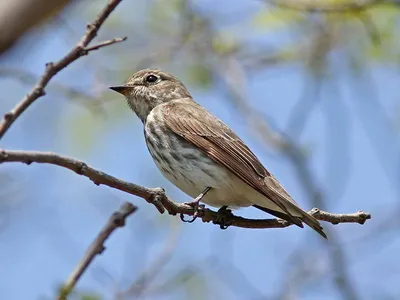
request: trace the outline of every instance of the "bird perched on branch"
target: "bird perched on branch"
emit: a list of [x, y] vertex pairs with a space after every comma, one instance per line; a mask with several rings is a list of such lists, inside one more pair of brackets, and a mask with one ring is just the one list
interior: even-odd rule
[[199, 201], [226, 210], [227, 207], [235, 208], [252, 206], [301, 227], [305, 223], [325, 238], [327, 238], [318, 220], [306, 212], [294, 201], [275, 177], [265, 168], [254, 154], [238, 136], [225, 124], [193, 100], [189, 92], [180, 80], [172, 75], [162, 71], [146, 69], [137, 72], [123, 85], [114, 86], [109, 88], [124, 95], [129, 106], [143, 122], [145, 138], [148, 149], [155, 163], [161, 172], [167, 179], [184, 192], [196, 200], [190, 203], [197, 209]]

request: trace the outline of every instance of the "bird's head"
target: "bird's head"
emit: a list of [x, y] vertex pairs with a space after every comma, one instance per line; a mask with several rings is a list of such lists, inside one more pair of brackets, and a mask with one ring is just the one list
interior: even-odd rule
[[173, 100], [187, 98], [191, 97], [190, 94], [182, 82], [174, 76], [160, 70], [145, 69], [137, 72], [127, 80], [124, 84], [110, 87], [113, 90], [125, 96], [128, 104], [141, 120], [144, 122], [151, 111], [156, 106]]

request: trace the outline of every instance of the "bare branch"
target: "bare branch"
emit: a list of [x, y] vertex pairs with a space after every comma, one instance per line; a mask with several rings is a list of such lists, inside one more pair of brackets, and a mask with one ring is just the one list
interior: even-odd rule
[[70, 294], [82, 275], [87, 269], [90, 264], [94, 259], [96, 255], [100, 255], [105, 249], [104, 243], [116, 229], [125, 226], [126, 218], [132, 214], [137, 210], [137, 207], [127, 201], [121, 205], [119, 209], [112, 214], [103, 228], [89, 247], [81, 260], [77, 265], [75, 269], [71, 274], [62, 288], [59, 295], [57, 299], [60, 300], [66, 300], [68, 295]]
[[13, 123], [27, 108], [39, 98], [45, 95], [45, 89], [49, 82], [57, 73], [82, 56], [86, 55], [89, 51], [98, 49], [105, 46], [125, 40], [115, 39], [101, 43], [97, 46], [87, 47], [90, 42], [96, 37], [98, 31], [104, 22], [109, 16], [110, 14], [122, 0], [110, 0], [92, 23], [87, 25], [87, 28], [86, 32], [76, 46], [71, 50], [61, 59], [55, 63], [51, 62], [46, 64], [46, 68], [44, 73], [37, 82], [29, 93], [10, 111], [5, 114], [1, 123], [0, 124], [0, 140]]
[[97, 185], [103, 184], [108, 186], [145, 199], [156, 206], [160, 213], [163, 213], [165, 210], [161, 203], [158, 201], [159, 195], [165, 192], [161, 189], [150, 189], [124, 181], [93, 168], [81, 161], [66, 157], [63, 157], [51, 152], [16, 151], [7, 151], [0, 149], [0, 163], [5, 162], [22, 162], [29, 165], [33, 162], [40, 163], [44, 163], [56, 165], [66, 168], [80, 175], [87, 177]]
[[125, 37], [117, 38], [112, 39], [104, 41], [95, 45], [87, 47], [86, 47], [82, 50], [87, 53], [94, 50], [97, 50], [103, 47], [113, 44], [122, 42], [126, 40], [127, 39], [126, 35]]
[[[108, 186], [142, 198], [156, 207], [160, 213], [164, 213], [164, 208], [172, 215], [181, 214], [190, 215], [194, 215], [194, 209], [189, 205], [181, 203], [177, 203], [169, 199], [162, 188], [149, 188], [130, 183], [114, 177], [92, 167], [81, 161], [47, 152], [19, 151], [4, 150], [0, 149], [0, 164], [6, 162], [21, 162], [29, 165], [33, 162], [57, 165], [71, 170], [80, 175], [87, 177], [97, 185], [103, 184]], [[197, 215], [205, 222], [211, 222], [214, 224], [221, 225], [221, 216], [224, 220], [224, 225], [246, 228], [281, 228], [290, 226], [291, 224], [283, 220], [277, 219], [249, 219], [231, 215], [225, 215], [206, 208], [200, 208]], [[361, 211], [354, 214], [333, 214], [316, 209], [309, 211], [317, 219], [335, 224], [349, 222], [363, 224], [366, 220], [371, 218], [370, 214]]]
[[363, 224], [367, 221], [365, 220], [371, 219], [371, 215], [362, 211], [359, 211], [355, 213], [351, 214], [334, 214], [322, 211], [316, 208], [313, 208], [309, 213], [319, 220], [329, 222], [335, 225], [341, 223], [356, 223]]
[[[263, 0], [263, 2], [269, 4], [287, 9], [295, 10], [313, 13], [336, 13], [355, 12], [364, 11], [382, 3], [390, 3], [390, 2], [383, 0], [348, 1], [350, 3], [330, 4], [323, 4], [313, 1], [308, 1], [304, 0], [300, 1], [292, 0]], [[393, 5], [395, 4], [393, 1]]]

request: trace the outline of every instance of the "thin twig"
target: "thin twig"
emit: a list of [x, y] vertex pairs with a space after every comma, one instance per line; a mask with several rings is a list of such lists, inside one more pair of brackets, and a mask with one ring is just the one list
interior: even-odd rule
[[132, 214], [137, 210], [137, 207], [127, 201], [121, 205], [119, 209], [112, 214], [105, 225], [99, 233], [95, 239], [89, 247], [83, 257], [69, 277], [59, 293], [58, 300], [66, 300], [68, 295], [70, 294], [80, 278], [86, 270], [96, 256], [101, 254], [105, 249], [104, 243], [116, 229], [125, 226], [126, 218]]
[[45, 95], [45, 88], [53, 77], [60, 71], [79, 58], [85, 55], [90, 51], [112, 44], [117, 43], [123, 40], [117, 39], [107, 41], [91, 47], [87, 47], [90, 42], [96, 37], [98, 31], [106, 19], [108, 18], [110, 14], [122, 0], [110, 0], [92, 23], [88, 24], [86, 32], [76, 46], [71, 50], [61, 59], [55, 63], [51, 62], [46, 64], [46, 70], [28, 94], [10, 111], [4, 114], [3, 120], [0, 124], [0, 140], [16, 119], [33, 103], [39, 98]]
[[269, 4], [287, 9], [307, 12], [312, 13], [336, 13], [357, 12], [364, 11], [382, 3], [386, 3], [395, 5], [394, 0], [393, 2], [382, 0], [351, 1], [348, 3], [333, 4], [319, 3], [316, 1], [308, 1], [304, 0], [300, 1], [292, 0], [262, 0], [264, 3]]
[[[97, 185], [103, 184], [139, 197], [156, 206], [159, 212], [163, 213], [165, 209], [172, 215], [180, 214], [193, 215], [195, 210], [189, 205], [181, 203], [177, 203], [169, 199], [162, 188], [148, 188], [127, 182], [107, 174], [88, 165], [84, 162], [71, 158], [48, 152], [18, 151], [4, 150], [0, 149], [0, 164], [6, 162], [18, 162], [30, 164], [34, 162], [51, 164], [63, 167], [71, 170], [80, 175], [87, 177]], [[281, 228], [290, 226], [291, 224], [283, 220], [277, 219], [248, 219], [232, 215], [228, 216], [224, 215], [224, 225], [246, 228]], [[317, 219], [335, 224], [349, 222], [363, 224], [366, 220], [371, 218], [370, 214], [361, 211], [353, 214], [334, 214], [315, 209], [309, 211]], [[205, 208], [200, 208], [197, 215], [205, 222], [211, 222], [214, 224], [221, 225], [221, 214], [215, 211]]]
[[127, 39], [126, 35], [125, 37], [117, 38], [112, 39], [104, 41], [95, 45], [87, 47], [86, 47], [82, 50], [87, 53], [94, 50], [97, 50], [103, 47], [113, 44], [122, 42], [126, 40]]

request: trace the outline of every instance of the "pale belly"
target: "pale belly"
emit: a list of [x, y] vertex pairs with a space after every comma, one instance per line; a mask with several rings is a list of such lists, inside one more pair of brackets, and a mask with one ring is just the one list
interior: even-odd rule
[[[166, 178], [177, 187], [192, 198], [196, 197], [205, 190], [206, 187], [212, 187], [202, 199], [202, 202], [212, 206], [219, 207], [225, 206], [236, 207], [243, 207], [252, 205], [253, 203], [247, 200], [243, 193], [246, 189], [247, 185], [240, 180], [228, 170], [215, 164], [215, 162], [200, 153], [197, 158], [189, 156], [187, 159], [185, 155], [180, 155], [179, 160], [175, 160], [177, 156], [169, 153], [164, 153], [161, 158], [156, 155], [152, 155], [155, 163], [165, 178]], [[173, 162], [171, 165], [169, 162]]]
[[249, 198], [248, 191], [258, 194], [226, 168], [218, 165], [203, 152], [195, 149], [187, 142], [182, 138], [173, 135], [168, 138], [165, 137], [161, 139], [157, 128], [151, 124], [151, 119], [146, 122], [145, 131], [146, 143], [156, 165], [163, 175], [167, 179], [181, 190], [192, 198], [196, 197], [205, 190], [206, 186], [212, 189], [202, 198], [202, 202], [212, 206], [219, 207], [225, 206], [236, 207], [245, 207], [255, 204]]

